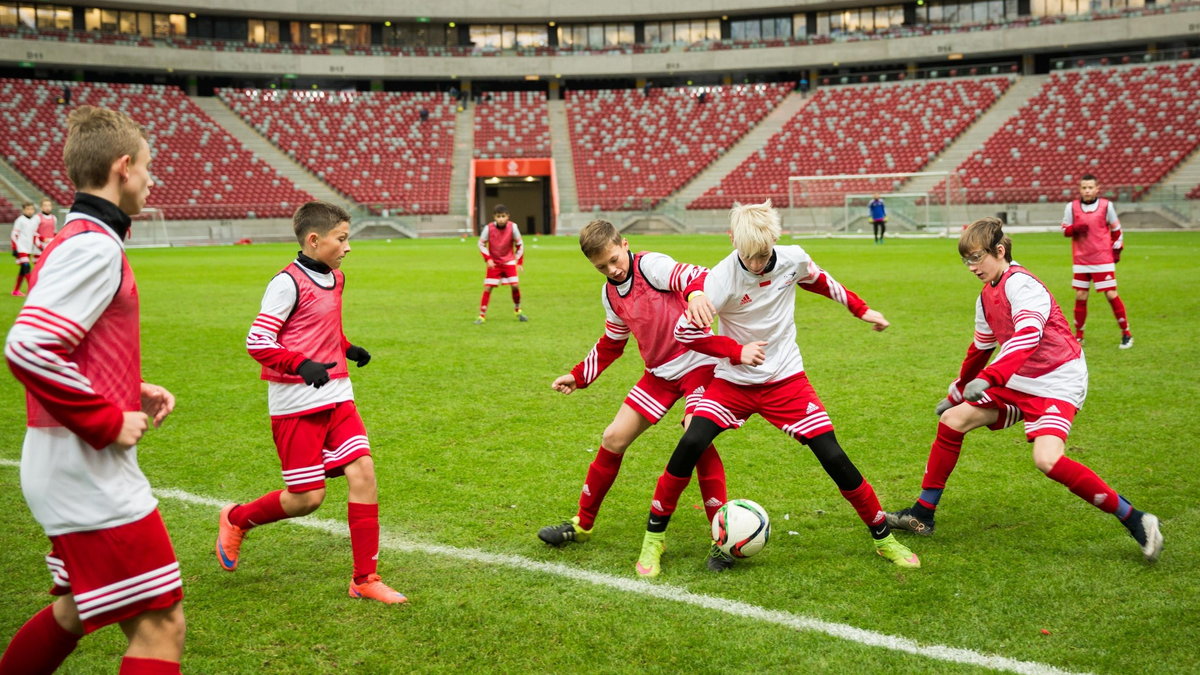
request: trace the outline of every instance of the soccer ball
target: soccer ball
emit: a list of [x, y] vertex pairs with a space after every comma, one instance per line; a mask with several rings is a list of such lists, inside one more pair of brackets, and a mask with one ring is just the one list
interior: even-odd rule
[[712, 537], [717, 546], [724, 552], [736, 558], [747, 558], [759, 552], [766, 544], [770, 535], [770, 525], [768, 513], [754, 501], [742, 499], [735, 499], [729, 501], [719, 508], [712, 522]]

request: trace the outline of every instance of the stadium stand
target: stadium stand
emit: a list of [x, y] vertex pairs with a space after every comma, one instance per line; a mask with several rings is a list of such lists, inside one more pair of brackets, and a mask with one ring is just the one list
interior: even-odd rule
[[9, 201], [4, 197], [0, 195], [0, 223], [12, 224], [21, 213], [20, 208]]
[[0, 27], [0, 38], [53, 41], [58, 42], [145, 47], [155, 47], [154, 43], [150, 39], [136, 35], [104, 32], [42, 28], [37, 30], [26, 28]]
[[1200, 95], [1200, 61], [1148, 66], [1102, 68], [1054, 73], [1046, 84], [975, 153], [958, 167], [970, 200], [977, 203], [1054, 202], [1075, 197], [1080, 174], [1096, 174], [1104, 187], [1124, 186], [1127, 199], [1136, 200], [1200, 145], [1200, 121], [1194, 103]]
[[[448, 214], [454, 135], [456, 122], [454, 104], [447, 94], [423, 92], [347, 92], [343, 94], [322, 92], [230, 89], [217, 91], [222, 100], [280, 149], [342, 193], [377, 213], [384, 211], [417, 214]], [[419, 110], [423, 107], [429, 111], [429, 121], [419, 124]]]
[[[769, 141], [711, 189], [687, 206], [690, 210], [727, 208], [735, 201], [760, 201], [768, 197], [780, 205], [788, 203], [788, 176], [916, 172], [933, 159], [983, 111], [989, 108], [1012, 82], [1008, 77], [952, 80], [934, 80], [911, 84], [836, 87], [823, 89]], [[861, 185], [845, 187], [865, 192], [893, 189], [891, 182], [863, 180]]]
[[764, 84], [689, 88], [654, 88], [645, 93], [641, 90], [580, 90], [567, 92], [567, 108], [580, 209], [629, 210], [651, 207], [681, 187], [733, 144], [783, 100], [792, 86], [785, 84]]
[[287, 217], [310, 196], [279, 175], [273, 167], [253, 155], [195, 105], [179, 88], [164, 86], [0, 79], [0, 146], [9, 163], [58, 204], [71, 204], [74, 191], [62, 165], [62, 147], [65, 141], [67, 107], [55, 104], [64, 84], [71, 84], [74, 105], [91, 104], [124, 111], [146, 128], [153, 151], [152, 176], [155, 182], [148, 205], [158, 208], [175, 220]]
[[528, 91], [524, 92], [488, 92], [475, 108], [475, 142], [474, 157], [483, 159], [517, 157], [549, 157], [551, 152], [547, 99], [545, 92]]

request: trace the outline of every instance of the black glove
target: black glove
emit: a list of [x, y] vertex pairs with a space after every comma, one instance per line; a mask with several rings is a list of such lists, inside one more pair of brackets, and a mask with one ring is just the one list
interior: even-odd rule
[[329, 382], [330, 378], [327, 370], [336, 366], [336, 362], [326, 363], [319, 363], [306, 358], [297, 369], [297, 374], [301, 376], [306, 384], [318, 389]]
[[368, 351], [361, 347], [352, 345], [347, 349], [345, 354], [346, 358], [356, 362], [357, 367], [361, 368], [370, 362], [371, 356]]

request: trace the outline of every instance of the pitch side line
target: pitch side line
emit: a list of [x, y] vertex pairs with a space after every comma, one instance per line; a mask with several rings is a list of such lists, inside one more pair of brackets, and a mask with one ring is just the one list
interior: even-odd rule
[[[380, 547], [395, 551], [440, 556], [553, 575], [638, 595], [681, 603], [805, 632], [815, 632], [868, 646], [892, 650], [938, 660], [1030, 675], [1073, 675], [1072, 671], [1067, 671], [1042, 663], [1016, 660], [966, 649], [933, 644], [921, 644], [914, 640], [766, 608], [742, 602], [696, 593], [668, 585], [584, 570], [556, 563], [538, 561], [516, 555], [410, 541], [388, 533], [381, 528]], [[306, 516], [285, 521], [293, 525], [305, 527], [342, 537], [349, 537], [348, 526], [344, 522]], [[178, 489], [164, 488], [153, 490], [157, 497], [216, 508], [220, 508], [232, 502], [197, 495]], [[16, 467], [18, 462], [0, 458], [0, 465]]]

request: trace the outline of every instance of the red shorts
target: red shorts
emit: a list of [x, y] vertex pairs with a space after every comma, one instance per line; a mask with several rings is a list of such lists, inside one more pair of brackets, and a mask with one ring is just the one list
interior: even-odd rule
[[507, 263], [496, 263], [495, 266], [487, 267], [484, 285], [494, 287], [500, 285], [514, 285], [518, 284], [518, 276], [517, 265], [514, 261]]
[[760, 385], [738, 385], [716, 377], [694, 410], [694, 416], [708, 419], [725, 429], [741, 427], [752, 414], [758, 413], [770, 423], [802, 443], [806, 443], [813, 438], [834, 430], [831, 420], [805, 374], [802, 372], [783, 380]]
[[331, 408], [316, 412], [286, 417], [273, 417], [271, 421], [273, 434], [281, 464], [283, 478], [288, 492], [297, 493], [323, 488], [327, 477], [335, 477], [343, 474], [345, 465], [361, 457], [370, 455], [370, 448], [365, 428], [353, 401], [344, 401]]
[[999, 411], [999, 416], [996, 422], [987, 428], [994, 430], [1004, 429], [1024, 419], [1025, 432], [1028, 442], [1039, 436], [1057, 436], [1065, 441], [1070, 431], [1077, 409], [1070, 403], [1063, 400], [1036, 396], [1013, 390], [1006, 387], [993, 387], [986, 390], [984, 397], [979, 402], [966, 402], [975, 407], [995, 409]]
[[131, 618], [147, 611], [168, 608], [181, 600], [183, 596], [179, 566], [168, 533], [159, 513], [156, 509], [142, 520], [112, 528], [50, 536], [52, 549], [46, 559], [54, 584], [50, 592], [55, 595], [72, 594], [79, 611], [85, 633]]
[[693, 369], [676, 380], [667, 380], [647, 371], [629, 392], [624, 402], [653, 424], [657, 424], [680, 397], [685, 399], [685, 415], [693, 413], [696, 406], [703, 396], [706, 388], [712, 380], [714, 365], [708, 365]]
[[1074, 273], [1073, 278], [1072, 287], [1076, 289], [1087, 290], [1090, 284], [1094, 286], [1095, 292], [1104, 292], [1117, 289], [1117, 282], [1115, 276], [1115, 271], [1108, 271], [1108, 272]]

